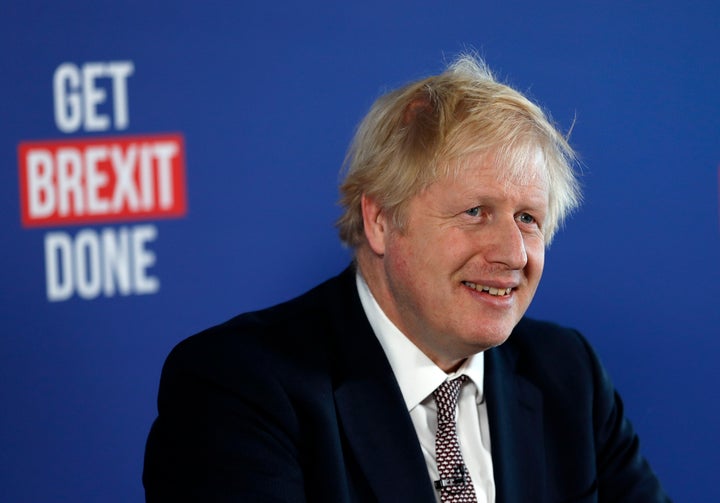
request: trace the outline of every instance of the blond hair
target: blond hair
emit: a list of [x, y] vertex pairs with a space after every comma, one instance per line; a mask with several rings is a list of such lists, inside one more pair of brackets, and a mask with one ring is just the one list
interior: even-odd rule
[[463, 54], [441, 74], [408, 84], [379, 98], [359, 125], [343, 165], [345, 176], [340, 188], [340, 205], [345, 209], [337, 224], [341, 240], [351, 247], [358, 247], [364, 240], [361, 200], [363, 194], [375, 200], [390, 217], [396, 227], [401, 230], [406, 226], [405, 208], [409, 200], [439, 178], [450, 175], [461, 167], [463, 158], [476, 153], [493, 154], [493, 161], [505, 168], [505, 177], [509, 180], [522, 179], [530, 158], [536, 156], [539, 148], [544, 158], [549, 192], [549, 209], [544, 231], [546, 243], [550, 241], [566, 216], [579, 205], [580, 195], [579, 184], [574, 173], [575, 155], [564, 135], [559, 132], [539, 106], [514, 89], [498, 82], [481, 59]]

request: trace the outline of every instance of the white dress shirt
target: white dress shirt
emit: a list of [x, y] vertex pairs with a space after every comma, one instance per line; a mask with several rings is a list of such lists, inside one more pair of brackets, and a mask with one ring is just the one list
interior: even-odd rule
[[[436, 365], [393, 324], [382, 310], [359, 272], [356, 277], [357, 288], [364, 311], [389, 361], [398, 383], [419, 439], [431, 481], [439, 480], [439, 476], [435, 458], [435, 438], [437, 427], [436, 406], [432, 392], [444, 381], [464, 374], [470, 378], [461, 388], [458, 404], [457, 431], [462, 455], [471, 477], [479, 503], [495, 503], [495, 491], [487, 410], [483, 395], [484, 353], [479, 353], [468, 358], [456, 372], [448, 375]], [[436, 499], [440, 502], [439, 492], [436, 491]]]

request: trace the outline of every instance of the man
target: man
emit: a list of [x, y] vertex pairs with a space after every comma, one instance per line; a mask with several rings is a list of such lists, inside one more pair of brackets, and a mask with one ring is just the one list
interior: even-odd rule
[[480, 60], [462, 56], [441, 75], [410, 84], [379, 99], [361, 124], [348, 154], [341, 200], [345, 211], [339, 222], [340, 236], [355, 252], [354, 266], [300, 297], [267, 310], [245, 314], [184, 341], [168, 357], [160, 384], [159, 414], [148, 439], [144, 477], [147, 501], [407, 502], [464, 501], [525, 503], [567, 501], [641, 502], [669, 501], [639, 450], [637, 437], [623, 414], [622, 405], [591, 348], [576, 331], [524, 318], [543, 271], [544, 251], [565, 216], [579, 201], [571, 148], [538, 107], [516, 91], [496, 81]]

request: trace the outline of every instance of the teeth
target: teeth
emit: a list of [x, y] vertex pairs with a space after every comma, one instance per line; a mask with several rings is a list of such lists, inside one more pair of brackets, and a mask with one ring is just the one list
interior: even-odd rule
[[469, 287], [478, 291], [483, 291], [488, 293], [494, 296], [505, 296], [511, 294], [512, 288], [503, 289], [505, 288], [498, 289], [498, 288], [481, 285], [466, 281], [464, 281], [463, 284]]

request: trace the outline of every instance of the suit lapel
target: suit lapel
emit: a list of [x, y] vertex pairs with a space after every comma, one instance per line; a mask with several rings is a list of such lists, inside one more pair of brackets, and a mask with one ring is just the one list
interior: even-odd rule
[[409, 419], [405, 420], [402, 414], [408, 415], [406, 410], [396, 410], [397, 399], [386, 391], [381, 393], [377, 392], [382, 383], [364, 382], [348, 382], [337, 390], [335, 396], [341, 424], [351, 448], [361, 469], [373, 491], [379, 501], [394, 501], [435, 502], [427, 472], [412, 424]]
[[340, 422], [348, 443], [360, 468], [378, 500], [383, 501], [406, 501], [435, 503], [434, 495], [416, 433], [389, 363], [366, 318], [358, 297], [354, 282], [354, 273], [351, 269], [342, 276], [343, 292], [337, 298], [354, 300], [338, 307], [337, 317], [334, 321], [337, 334], [335, 400]]
[[506, 341], [505, 345], [486, 351], [485, 392], [487, 398], [494, 474], [497, 494], [497, 503], [507, 503], [533, 501], [540, 502], [544, 494], [545, 468], [545, 456], [542, 409], [542, 396], [540, 390], [516, 372], [517, 357], [510, 343]]

